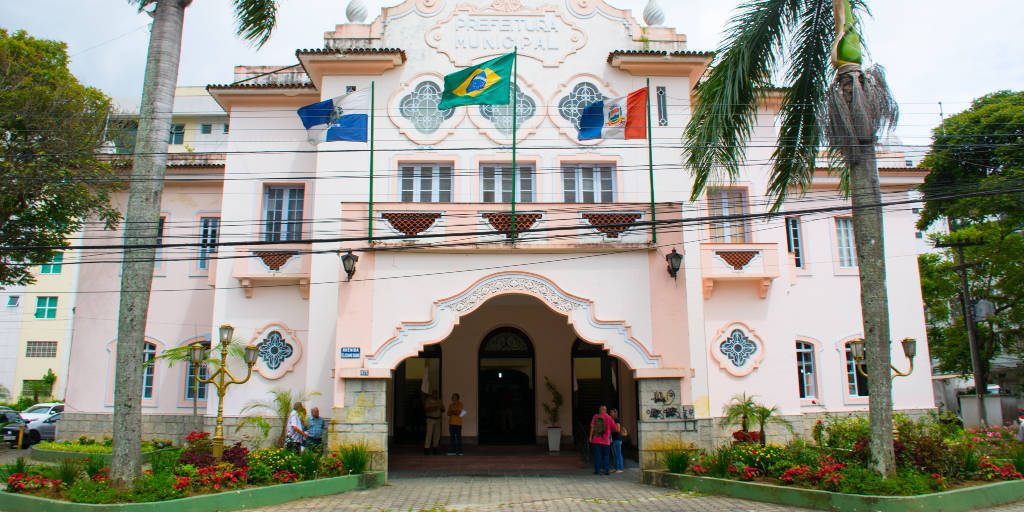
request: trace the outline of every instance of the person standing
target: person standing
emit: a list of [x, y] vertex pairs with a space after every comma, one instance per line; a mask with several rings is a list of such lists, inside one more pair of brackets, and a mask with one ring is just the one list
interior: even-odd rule
[[308, 436], [303, 428], [302, 416], [305, 412], [304, 406], [301, 402], [297, 402], [289, 414], [286, 424], [286, 439], [285, 448], [297, 454], [301, 453], [303, 443]]
[[616, 473], [622, 473], [624, 469], [624, 463], [622, 453], [623, 430], [617, 409], [611, 409], [609, 413], [615, 423], [615, 427], [611, 433], [611, 469]]
[[448, 455], [463, 455], [462, 436], [463, 418], [466, 412], [460, 399], [460, 395], [456, 393], [452, 395], [451, 402], [447, 410], [448, 421], [449, 429], [450, 443]]
[[305, 443], [306, 448], [321, 453], [323, 445], [323, 435], [325, 431], [325, 419], [320, 417], [318, 407], [311, 408], [311, 418], [305, 432], [307, 436]]
[[601, 405], [597, 414], [591, 420], [589, 438], [594, 450], [594, 475], [601, 474], [608, 475], [610, 471], [609, 464], [610, 455], [611, 433], [617, 427], [611, 416], [607, 414], [607, 406]]
[[444, 411], [443, 403], [439, 398], [438, 393], [435, 389], [430, 395], [424, 403], [424, 407], [426, 419], [426, 428], [424, 448], [424, 455], [439, 455], [439, 443], [441, 435], [442, 423], [442, 415]]

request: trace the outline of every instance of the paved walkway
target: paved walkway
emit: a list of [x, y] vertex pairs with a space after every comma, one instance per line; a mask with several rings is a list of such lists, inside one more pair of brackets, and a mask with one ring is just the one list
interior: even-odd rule
[[[265, 512], [304, 511], [416, 512], [551, 511], [563, 512], [602, 511], [651, 511], [718, 512], [803, 511], [795, 508], [714, 496], [703, 496], [643, 485], [639, 481], [639, 472], [634, 469], [619, 475], [599, 477], [584, 471], [578, 471], [528, 475], [514, 472], [498, 476], [473, 476], [467, 475], [431, 476], [418, 472], [391, 472], [389, 485], [375, 489], [301, 500], [261, 510]], [[989, 509], [993, 512], [1024, 512], [1024, 503]]]

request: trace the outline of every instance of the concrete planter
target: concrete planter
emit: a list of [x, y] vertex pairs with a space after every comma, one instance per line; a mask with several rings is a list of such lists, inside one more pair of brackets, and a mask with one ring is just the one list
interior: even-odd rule
[[547, 441], [549, 452], [559, 452], [561, 443], [561, 427], [547, 427]]
[[744, 499], [799, 507], [848, 512], [905, 512], [909, 511], [946, 512], [969, 511], [1024, 500], [1024, 480], [1003, 482], [924, 495], [903, 497], [895, 496], [870, 496], [838, 493], [759, 483], [668, 473], [664, 471], [644, 470], [643, 481], [650, 485], [722, 495]]
[[359, 475], [351, 475], [308, 481], [237, 490], [158, 502], [118, 504], [80, 504], [18, 494], [0, 493], [0, 508], [6, 511], [19, 512], [174, 512], [185, 510], [192, 512], [209, 512], [257, 508], [275, 505], [303, 498], [330, 495], [352, 490], [376, 487], [384, 483], [384, 473], [370, 472]]
[[[65, 459], [78, 460], [83, 460], [88, 459], [95, 460], [99, 459], [109, 464], [112, 457], [111, 453], [90, 453], [70, 451], [52, 450], [41, 449], [36, 446], [32, 446], [29, 450], [29, 458], [42, 462], [59, 463]], [[177, 447], [171, 447], [142, 453], [141, 458], [143, 463], [148, 463], [153, 454], [178, 449]]]

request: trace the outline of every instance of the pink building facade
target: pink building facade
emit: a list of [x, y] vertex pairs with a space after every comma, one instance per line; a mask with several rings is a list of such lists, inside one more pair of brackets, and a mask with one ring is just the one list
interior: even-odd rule
[[[329, 444], [366, 442], [376, 454], [375, 465], [386, 467], [389, 446], [423, 443], [422, 392], [459, 393], [467, 409], [464, 431], [468, 443], [540, 443], [550, 427], [541, 404], [552, 400], [547, 381], [566, 398], [558, 421], [564, 445], [580, 440], [582, 427], [601, 403], [620, 409], [642, 464], [652, 465], [659, 450], [685, 442], [711, 446], [730, 436], [717, 422], [727, 401], [744, 391], [778, 407], [802, 435], [822, 415], [866, 411], [868, 389], [853, 367], [847, 343], [862, 335], [856, 261], [849, 210], [813, 211], [847, 203], [836, 193], [837, 181], [823, 172], [805, 196], [794, 196], [780, 215], [707, 223], [707, 216], [766, 212], [767, 162], [778, 134], [771, 99], [764, 104], [740, 180], [717, 184], [696, 202], [689, 202], [691, 179], [680, 163], [680, 135], [689, 117], [692, 90], [713, 56], [688, 50], [685, 36], [665, 27], [643, 27], [631, 14], [598, 0], [459, 2], [409, 0], [384, 10], [368, 24], [350, 8], [350, 21], [326, 33], [324, 49], [297, 50], [297, 64], [277, 73], [238, 67], [239, 82], [207, 88], [231, 121], [225, 156], [171, 167], [164, 199], [168, 238], [206, 241], [215, 216], [217, 239], [237, 245], [170, 251], [156, 273], [147, 334], [154, 352], [208, 338], [220, 324], [232, 324], [237, 337], [262, 349], [251, 383], [230, 388], [225, 406], [229, 424], [237, 423], [243, 406], [277, 388], [320, 392], [309, 401], [331, 418]], [[79, 301], [65, 438], [110, 427], [117, 294], [96, 294], [96, 300]], [[918, 338], [917, 362], [928, 360], [914, 233], [915, 216], [907, 209], [885, 210], [885, 232], [892, 336]], [[516, 185], [512, 188], [511, 107], [436, 109], [445, 74], [510, 51], [518, 45]], [[367, 144], [346, 142], [310, 143], [294, 109], [372, 85], [375, 91], [375, 141], [372, 213]], [[160, 364], [146, 371], [152, 390], [143, 402], [147, 433], [174, 436], [212, 421], [217, 401], [190, 392], [188, 369]], [[645, 86], [650, 79], [654, 180], [650, 181], [647, 140], [578, 142], [576, 132], [581, 108], [600, 97], [618, 97]], [[915, 412], [934, 408], [927, 364], [894, 383], [895, 408]], [[904, 197], [926, 174], [915, 169], [881, 169], [883, 192]], [[110, 262], [81, 275], [81, 291], [117, 289], [118, 265]], [[682, 266], [671, 276], [666, 256], [682, 254]], [[524, 232], [511, 239], [513, 189], [516, 195], [515, 225]], [[341, 262], [348, 253], [359, 258], [349, 276]], [[903, 369], [907, 362], [895, 342], [892, 360]]]

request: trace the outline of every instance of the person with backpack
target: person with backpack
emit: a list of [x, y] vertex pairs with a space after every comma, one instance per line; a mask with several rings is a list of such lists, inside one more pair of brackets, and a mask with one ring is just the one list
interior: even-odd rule
[[610, 473], [610, 454], [611, 436], [612, 432], [617, 430], [617, 426], [614, 420], [607, 413], [607, 406], [601, 405], [597, 414], [595, 414], [591, 421], [589, 439], [593, 447], [594, 457], [594, 475], [600, 474], [607, 475]]

